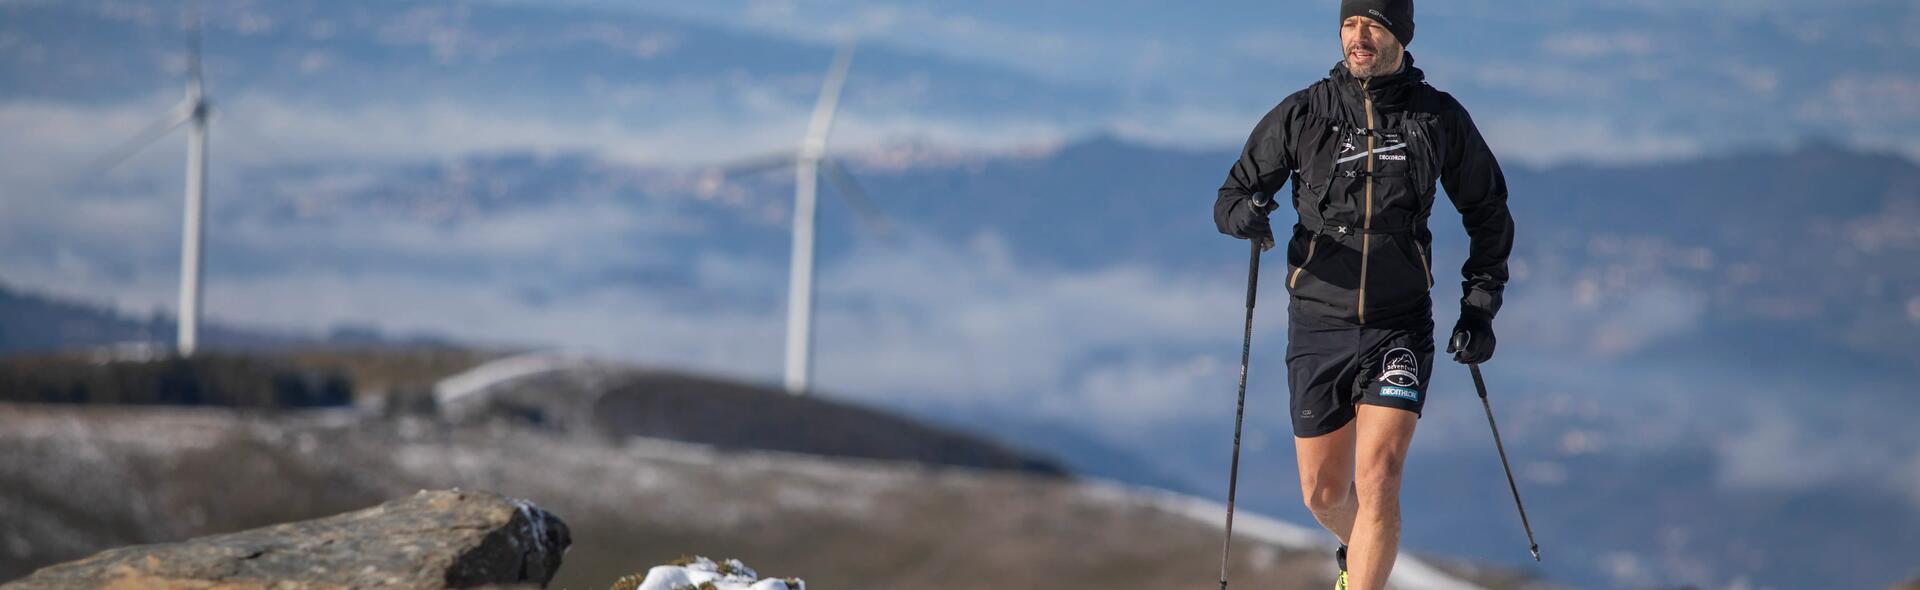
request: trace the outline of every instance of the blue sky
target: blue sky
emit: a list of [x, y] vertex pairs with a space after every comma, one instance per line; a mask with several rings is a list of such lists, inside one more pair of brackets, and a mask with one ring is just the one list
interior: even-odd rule
[[[588, 150], [645, 162], [712, 162], [759, 153], [797, 137], [834, 41], [852, 33], [865, 40], [835, 144], [851, 151], [917, 139], [965, 149], [1014, 150], [1104, 132], [1156, 143], [1211, 148], [1236, 145], [1259, 115], [1286, 94], [1320, 77], [1335, 60], [1334, 2], [1217, 2], [1171, 10], [1163, 3], [966, 2], [600, 2], [407, 5], [376, 15], [353, 4], [214, 2], [209, 58], [213, 87], [238, 120], [273, 135], [291, 155], [426, 157], [524, 147]], [[1640, 161], [1690, 157], [1818, 137], [1920, 157], [1920, 77], [1913, 60], [1920, 9], [1903, 2], [1633, 2], [1423, 3], [1413, 50], [1433, 83], [1463, 99], [1509, 162]], [[75, 130], [41, 128], [68, 118], [88, 121], [101, 139], [126, 135], [178, 100], [183, 53], [165, 31], [170, 3], [101, 2], [103, 18], [141, 27], [113, 44], [92, 43], [83, 30], [51, 38], [22, 27], [0, 37], [15, 74], [0, 90], [10, 100], [0, 119], [40, 135]], [[488, 17], [486, 6], [522, 7], [558, 32], [530, 33]], [[44, 3], [15, 0], [16, 10]]]
[[[1814, 135], [1920, 154], [1920, 142], [1911, 139], [1920, 115], [1920, 75], [1910, 57], [1919, 49], [1920, 8], [1898, 1], [1782, 2], [1631, 1], [1627, 2], [1429, 2], [1418, 5], [1416, 41], [1410, 47], [1436, 86], [1454, 93], [1475, 111], [1513, 160], [1540, 162], [1566, 159], [1633, 160], [1711, 153], [1731, 145], [1775, 144]], [[1192, 145], [1237, 143], [1252, 120], [1286, 93], [1318, 78], [1338, 59], [1334, 26], [1337, 2], [1215, 1], [1174, 9], [1157, 2], [798, 2], [758, 1], [648, 4], [654, 10], [731, 28], [826, 43], [842, 35], [1015, 70], [1048, 81], [1103, 89], [1115, 102], [1101, 120], [1086, 122], [1132, 136]]]

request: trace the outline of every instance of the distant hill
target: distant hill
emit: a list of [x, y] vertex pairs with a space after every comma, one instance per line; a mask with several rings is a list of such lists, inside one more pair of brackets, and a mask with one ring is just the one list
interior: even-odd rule
[[125, 343], [145, 343], [171, 341], [175, 327], [171, 320], [163, 317], [133, 318], [101, 305], [59, 299], [36, 294], [0, 282], [0, 352], [44, 351]]
[[671, 371], [645, 371], [603, 363], [556, 366], [513, 378], [489, 378], [493, 367], [542, 359], [525, 356], [483, 364], [505, 353], [437, 346], [406, 346], [384, 342], [377, 336], [352, 335], [325, 340], [271, 336], [223, 327], [212, 351], [187, 360], [169, 356], [166, 347], [151, 340], [155, 332], [171, 335], [172, 323], [165, 319], [131, 320], [105, 308], [0, 288], [0, 325], [21, 336], [0, 357], [0, 401], [108, 405], [205, 405], [266, 409], [358, 405], [384, 408], [392, 415], [434, 412], [434, 385], [447, 377], [466, 378], [462, 410], [469, 421], [499, 419], [619, 440], [637, 436], [710, 444], [720, 448], [768, 450], [1019, 471], [1060, 477], [1068, 472], [1057, 460], [1013, 449], [984, 438], [894, 414], [817, 396], [796, 397], [766, 386]]
[[[177, 325], [172, 315], [157, 312], [145, 317], [131, 315], [105, 304], [47, 295], [6, 283], [0, 276], [0, 355], [24, 353], [47, 353], [98, 348], [121, 348], [127, 354], [159, 354], [171, 348], [176, 338]], [[202, 323], [200, 339], [208, 350], [237, 350], [286, 349], [333, 345], [370, 347], [387, 346], [420, 347], [447, 344], [445, 339], [434, 335], [393, 336], [371, 327], [342, 325], [325, 334], [303, 334], [260, 327], [242, 328], [216, 323]]]
[[339, 406], [353, 402], [350, 381], [338, 371], [298, 368], [272, 359], [203, 353], [192, 358], [165, 357], [133, 359], [70, 356], [0, 356], [0, 401], [106, 405], [205, 405], [264, 409]]
[[530, 354], [493, 361], [441, 380], [433, 392], [437, 415], [461, 424], [508, 423], [617, 442], [636, 437], [681, 441], [732, 450], [756, 450], [919, 463], [928, 465], [1016, 471], [1045, 476], [1067, 476], [1069, 471], [1055, 459], [1037, 451], [1016, 449], [998, 442], [955, 429], [821, 395], [795, 396], [775, 387], [674, 371], [650, 370], [559, 355]]

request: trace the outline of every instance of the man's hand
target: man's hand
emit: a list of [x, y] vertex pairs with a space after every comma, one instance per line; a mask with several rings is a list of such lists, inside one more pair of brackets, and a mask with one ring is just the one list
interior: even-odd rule
[[1482, 311], [1465, 307], [1453, 331], [1453, 337], [1449, 339], [1448, 353], [1452, 354], [1455, 361], [1464, 364], [1480, 364], [1490, 360], [1495, 349], [1496, 339], [1492, 329], [1492, 319]]
[[1256, 239], [1266, 243], [1273, 243], [1273, 235], [1268, 217], [1270, 211], [1269, 207], [1256, 206], [1253, 199], [1247, 199], [1234, 204], [1229, 214], [1228, 227], [1232, 236], [1243, 239]]

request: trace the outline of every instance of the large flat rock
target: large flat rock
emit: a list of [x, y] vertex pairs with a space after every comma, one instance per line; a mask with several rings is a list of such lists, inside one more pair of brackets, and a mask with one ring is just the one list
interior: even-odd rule
[[81, 560], [46, 567], [23, 579], [0, 586], [0, 590], [108, 589], [119, 590], [174, 588], [203, 590], [404, 589], [468, 588], [492, 585], [544, 585], [552, 579], [571, 540], [569, 530], [557, 517], [527, 502], [484, 491], [425, 491], [367, 509], [329, 517], [171, 543], [115, 548]]

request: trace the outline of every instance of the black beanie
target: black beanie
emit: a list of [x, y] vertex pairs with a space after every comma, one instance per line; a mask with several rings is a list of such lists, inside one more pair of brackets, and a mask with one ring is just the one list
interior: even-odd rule
[[1342, 0], [1340, 22], [1343, 23], [1352, 16], [1366, 16], [1379, 22], [1391, 32], [1403, 47], [1409, 45], [1413, 39], [1415, 29], [1414, 20], [1414, 9], [1412, 0]]

